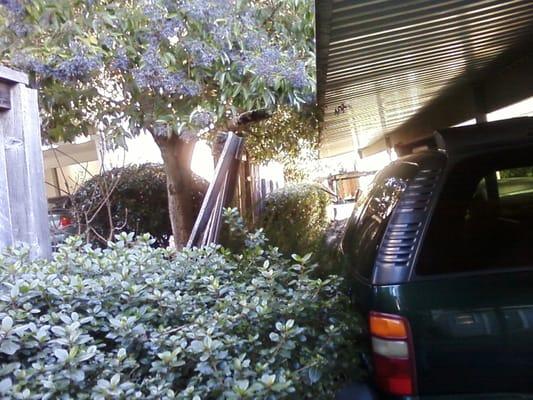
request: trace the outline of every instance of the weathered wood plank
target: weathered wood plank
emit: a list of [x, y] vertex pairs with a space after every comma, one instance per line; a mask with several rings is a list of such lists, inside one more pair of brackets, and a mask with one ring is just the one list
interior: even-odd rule
[[231, 165], [233, 160], [236, 156], [241, 145], [242, 139], [231, 133], [228, 134], [222, 153], [219, 159], [215, 171], [214, 178], [209, 186], [188, 242], [187, 247], [200, 245], [205, 232], [211, 218], [223, 185], [226, 181], [227, 173]]
[[[37, 92], [20, 83], [8, 86], [11, 106], [9, 110], [0, 111], [0, 248], [22, 242], [29, 244], [32, 249], [32, 257], [48, 257], [51, 252], [47, 206], [44, 184], [44, 172], [37, 98]], [[28, 82], [17, 72], [4, 68], [0, 68], [0, 81], [17, 81]]]
[[208, 240], [204, 245], [211, 243], [217, 243], [219, 235], [221, 226], [222, 215], [223, 209], [225, 205], [226, 194], [229, 189], [228, 184], [228, 178], [230, 173], [229, 169], [224, 178], [224, 182], [219, 192], [216, 204], [211, 216], [212, 220], [211, 226], [209, 227], [208, 234]]
[[261, 185], [259, 169], [259, 165], [255, 164], [251, 164], [251, 171], [250, 177], [252, 185], [251, 184], [252, 194], [252, 201], [254, 217], [254, 221], [259, 221], [260, 216], [261, 212], [262, 201], [261, 190]]
[[[239, 175], [241, 164], [242, 151], [244, 146], [244, 142], [242, 138], [236, 151], [236, 155], [229, 167], [226, 184], [227, 185], [227, 189], [224, 194], [223, 207], [229, 207], [233, 200], [238, 186]], [[217, 232], [217, 237], [220, 230], [220, 225]]]
[[30, 242], [30, 232], [26, 231], [29, 224], [29, 219], [28, 210], [25, 206], [27, 202], [28, 187], [26, 159], [25, 155], [23, 131], [21, 123], [22, 117], [21, 92], [21, 85], [14, 85], [11, 90], [12, 108], [3, 121], [4, 141], [4, 145], [6, 158], [7, 176], [10, 200], [9, 205], [10, 209], [14, 242]]
[[13, 241], [11, 218], [11, 213], [9, 205], [9, 196], [7, 174], [7, 167], [4, 144], [5, 133], [4, 131], [5, 119], [8, 118], [8, 111], [0, 112], [0, 248], [1, 248], [11, 245]]
[[15, 83], [20, 83], [28, 86], [29, 82], [28, 75], [20, 71], [14, 70], [0, 65], [0, 80], [7, 81]]
[[22, 122], [23, 131], [24, 145], [26, 160], [26, 179], [29, 188], [27, 201], [28, 205], [29, 223], [28, 232], [31, 232], [30, 243], [36, 246], [36, 255], [40, 257], [49, 257], [51, 254], [51, 248], [48, 218], [48, 210], [45, 189], [45, 184], [43, 160], [43, 153], [41, 147], [41, 139], [40, 124], [38, 108], [38, 96], [37, 91], [26, 87], [21, 87]]
[[5, 110], [9, 110], [11, 107], [11, 100], [10, 91], [11, 85], [7, 83], [3, 82], [0, 82], [0, 110], [4, 111]]

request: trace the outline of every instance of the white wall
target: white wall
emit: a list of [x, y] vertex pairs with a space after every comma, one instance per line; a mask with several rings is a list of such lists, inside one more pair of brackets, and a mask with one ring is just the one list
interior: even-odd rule
[[151, 135], [144, 133], [135, 137], [126, 139], [126, 148], [120, 148], [116, 150], [105, 150], [103, 156], [101, 155], [104, 166], [107, 170], [116, 167], [121, 167], [127, 165], [149, 163], [162, 163], [161, 155], [158, 147], [151, 136]]

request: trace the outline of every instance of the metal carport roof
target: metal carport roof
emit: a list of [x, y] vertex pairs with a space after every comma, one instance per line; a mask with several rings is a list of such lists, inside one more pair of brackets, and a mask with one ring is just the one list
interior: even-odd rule
[[533, 0], [316, 0], [317, 36], [317, 76], [318, 102], [323, 112], [320, 149], [321, 156], [326, 157], [361, 149], [364, 156], [386, 149], [387, 145], [393, 145], [430, 133], [436, 128], [447, 127], [497, 109], [533, 95]]

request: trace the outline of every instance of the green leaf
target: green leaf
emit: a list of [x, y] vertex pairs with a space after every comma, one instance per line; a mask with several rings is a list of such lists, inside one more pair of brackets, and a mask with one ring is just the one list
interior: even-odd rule
[[260, 380], [264, 385], [268, 387], [273, 385], [276, 379], [276, 375], [263, 374], [260, 379]]
[[249, 387], [249, 381], [247, 380], [237, 380], [233, 389], [236, 393], [242, 396], [242, 395], [246, 394], [246, 392]]
[[271, 332], [269, 335], [270, 340], [274, 342], [278, 342], [280, 338], [279, 334], [275, 333], [276, 332]]
[[308, 369], [308, 377], [311, 383], [312, 384], [313, 384], [319, 381], [321, 377], [321, 371], [314, 367], [312, 367]]
[[203, 342], [198, 340], [194, 340], [193, 342], [192, 340], [190, 347], [193, 352], [198, 353], [203, 352], [204, 350], [204, 346]]
[[20, 346], [14, 342], [13, 341], [4, 339], [0, 345], [0, 352], [8, 355], [12, 355], [16, 353], [20, 348]]
[[4, 379], [0, 381], [0, 393], [5, 394], [10, 390], [12, 386], [12, 382], [11, 378], [7, 377], [9, 378], [4, 378]]
[[10, 330], [13, 326], [13, 321], [11, 317], [9, 316], [5, 316], [2, 321], [1, 326], [2, 331], [6, 332]]
[[60, 363], [64, 363], [67, 359], [69, 355], [68, 351], [64, 349], [55, 349], [54, 352], [54, 354], [57, 359]]
[[110, 384], [113, 386], [117, 386], [119, 384], [120, 380], [120, 374], [116, 373], [118, 374], [114, 374], [110, 380]]
[[311, 260], [313, 253], [307, 253], [301, 260], [302, 263], [305, 264], [309, 262]]

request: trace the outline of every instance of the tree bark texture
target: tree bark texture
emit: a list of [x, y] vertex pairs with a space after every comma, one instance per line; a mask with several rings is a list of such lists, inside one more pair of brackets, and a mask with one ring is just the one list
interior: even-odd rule
[[167, 188], [170, 220], [176, 248], [180, 249], [185, 246], [190, 235], [195, 219], [195, 205], [193, 199], [197, 189], [190, 166], [194, 147], [196, 142], [193, 140], [186, 141], [175, 135], [168, 138], [164, 138], [154, 137], [160, 149], [167, 178]]

